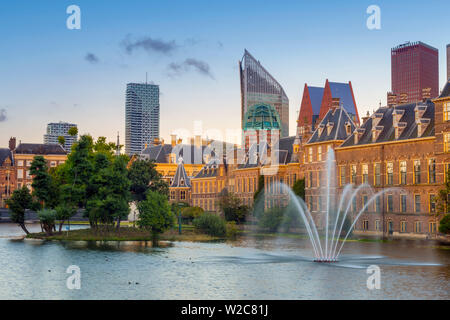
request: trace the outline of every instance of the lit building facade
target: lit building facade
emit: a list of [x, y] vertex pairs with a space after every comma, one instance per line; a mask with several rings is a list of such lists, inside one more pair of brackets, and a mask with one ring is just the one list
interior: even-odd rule
[[65, 142], [63, 147], [66, 151], [66, 152], [70, 153], [72, 146], [78, 139], [78, 135], [72, 136], [68, 134], [69, 129], [73, 127], [77, 128], [78, 125], [64, 122], [60, 122], [56, 123], [49, 123], [47, 126], [47, 131], [44, 137], [44, 144], [59, 144], [58, 137], [64, 137]]
[[155, 139], [159, 138], [160, 124], [160, 113], [159, 90], [159, 85], [141, 83], [128, 83], [126, 91], [126, 104], [125, 127], [125, 150], [126, 154], [131, 156], [137, 154], [139, 155], [145, 148], [146, 145], [150, 145]]
[[245, 116], [249, 108], [256, 104], [268, 104], [274, 106], [280, 117], [281, 123], [281, 136], [285, 137], [289, 135], [289, 100], [282, 87], [268, 71], [246, 50], [245, 50], [243, 58], [239, 63], [240, 72], [241, 94], [241, 110], [242, 128], [244, 128]]
[[398, 103], [414, 103], [422, 100], [422, 89], [431, 88], [430, 94], [432, 98], [436, 98], [439, 94], [439, 71], [438, 50], [422, 42], [409, 43], [409, 42], [391, 49], [391, 69], [392, 93], [398, 97]]
[[15, 177], [16, 173], [14, 165], [13, 151], [8, 148], [0, 148], [0, 208], [6, 207], [6, 200], [10, 197], [12, 193], [16, 188], [16, 179]]
[[450, 79], [450, 44], [448, 44], [446, 48], [447, 60], [447, 79]]

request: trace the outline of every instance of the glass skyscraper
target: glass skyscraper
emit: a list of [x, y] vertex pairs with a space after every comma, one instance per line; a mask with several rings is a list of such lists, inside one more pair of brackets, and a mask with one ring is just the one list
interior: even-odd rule
[[289, 135], [289, 100], [282, 87], [256, 59], [246, 50], [245, 50], [243, 58], [239, 63], [240, 70], [241, 92], [241, 114], [242, 128], [244, 128], [245, 114], [249, 108], [257, 104], [267, 104], [273, 106], [278, 113], [281, 121], [281, 137], [285, 137]]
[[49, 123], [47, 126], [47, 131], [44, 135], [44, 144], [59, 144], [58, 137], [64, 137], [65, 141], [63, 148], [69, 153], [71, 152], [71, 148], [73, 144], [77, 141], [79, 135], [72, 136], [68, 134], [69, 129], [73, 127], [77, 127], [78, 125], [64, 122], [60, 122], [56, 123]]
[[139, 154], [144, 150], [145, 145], [149, 145], [157, 138], [159, 138], [160, 114], [159, 91], [159, 85], [140, 83], [128, 83], [126, 91], [126, 113], [125, 128], [126, 132], [125, 141], [125, 152], [129, 155]]

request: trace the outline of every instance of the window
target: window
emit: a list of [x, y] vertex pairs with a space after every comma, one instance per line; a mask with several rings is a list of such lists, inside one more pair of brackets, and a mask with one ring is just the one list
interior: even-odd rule
[[421, 211], [421, 199], [420, 195], [416, 195], [418, 194], [414, 195], [415, 211], [416, 213], [420, 213]]
[[375, 231], [380, 231], [380, 220], [375, 220]]
[[388, 195], [387, 196], [387, 211], [389, 212], [393, 212], [393, 196], [394, 195], [390, 194]]
[[406, 233], [407, 231], [407, 222], [405, 221], [401, 221], [400, 224], [400, 229], [402, 233]]
[[309, 173], [309, 187], [313, 187], [313, 173], [311, 170]]
[[388, 185], [392, 185], [393, 183], [393, 173], [394, 169], [393, 164], [392, 162], [388, 162], [386, 166], [387, 176], [387, 183]]
[[444, 138], [444, 152], [450, 152], [450, 133], [448, 132], [443, 134]]
[[351, 183], [356, 185], [357, 183], [357, 166], [355, 165], [351, 165]]
[[17, 162], [17, 166], [22, 167], [24, 165], [24, 161], [22, 160], [18, 160]]
[[22, 173], [24, 172], [23, 169], [18, 169], [17, 172], [17, 178], [19, 179], [23, 179], [24, 174]]
[[414, 184], [420, 184], [421, 181], [420, 176], [421, 167], [420, 166], [420, 160], [414, 160]]
[[341, 166], [340, 168], [339, 166], [340, 174], [340, 186], [344, 186], [346, 183], [346, 179], [345, 174], [346, 176], [346, 169], [345, 171], [346, 167], [345, 166]]
[[400, 208], [403, 213], [407, 211], [407, 196], [406, 194], [402, 194], [401, 196], [400, 194], [400, 204], [401, 208]]
[[380, 213], [381, 211], [381, 200], [379, 196], [377, 196], [375, 200], [375, 211], [376, 213]]
[[353, 197], [352, 202], [352, 211], [355, 212], [357, 211], [357, 201], [356, 197]]
[[362, 198], [363, 203], [362, 203], [364, 210], [364, 212], [367, 212], [368, 211], [368, 207], [366, 207], [366, 206], [368, 202], [368, 197], [367, 195], [363, 195]]
[[435, 183], [436, 183], [436, 172], [435, 159], [429, 159], [428, 162], [428, 179], [430, 184]]
[[313, 150], [311, 146], [308, 150], [308, 161], [311, 162], [313, 161]]
[[381, 185], [381, 165], [380, 163], [376, 163], [375, 165], [374, 163], [374, 185], [377, 186]]
[[368, 184], [368, 166], [367, 164], [363, 164], [362, 167], [362, 179], [363, 184]]
[[319, 145], [317, 151], [318, 149], [318, 161], [322, 161], [322, 147], [320, 146]]
[[369, 222], [368, 220], [364, 220], [363, 223], [363, 231], [368, 231], [369, 229]]
[[186, 191], [182, 190], [180, 194], [180, 199], [182, 200], [186, 200]]
[[418, 221], [417, 220], [414, 224], [414, 232], [417, 233], [421, 233], [422, 231], [422, 222]]
[[26, 173], [26, 179], [31, 179], [30, 170], [27, 170]]
[[429, 222], [429, 233], [435, 233], [436, 231], [436, 223], [434, 222]]
[[406, 184], [407, 170], [407, 166], [406, 161], [400, 161], [400, 179], [399, 183], [402, 185], [404, 185]]
[[429, 197], [429, 207], [430, 213], [435, 213], [436, 211], [436, 196], [434, 194], [430, 194]]
[[175, 195], [175, 191], [171, 191], [170, 194], [170, 198], [171, 200], [175, 200], [176, 196]]
[[449, 121], [450, 119], [450, 102], [447, 102], [443, 104], [443, 109], [444, 121]]

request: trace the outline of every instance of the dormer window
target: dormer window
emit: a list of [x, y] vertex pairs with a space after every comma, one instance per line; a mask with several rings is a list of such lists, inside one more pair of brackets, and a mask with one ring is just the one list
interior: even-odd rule
[[332, 130], [334, 126], [334, 123], [332, 122], [328, 122], [327, 125], [327, 135], [330, 135]]
[[379, 136], [382, 131], [384, 127], [382, 126], [377, 126], [372, 129], [372, 142], [376, 142], [378, 140]]
[[184, 179], [180, 179], [180, 185], [183, 186], [185, 185], [185, 183]]
[[348, 122], [345, 123], [346, 135], [349, 136], [350, 136], [352, 132], [351, 129], [352, 131], [352, 127], [350, 123]]

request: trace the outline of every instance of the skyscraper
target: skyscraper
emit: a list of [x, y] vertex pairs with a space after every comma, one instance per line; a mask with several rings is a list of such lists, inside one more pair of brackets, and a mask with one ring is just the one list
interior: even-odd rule
[[77, 127], [78, 125], [64, 122], [60, 122], [58, 123], [49, 123], [47, 126], [47, 131], [44, 135], [44, 144], [59, 144], [58, 137], [63, 137], [65, 141], [63, 148], [64, 148], [66, 152], [70, 153], [72, 145], [77, 141], [79, 135], [72, 136], [68, 134], [69, 129], [73, 127]]
[[285, 137], [289, 135], [289, 100], [282, 87], [256, 59], [245, 49], [243, 59], [239, 61], [241, 90], [241, 116], [242, 128], [244, 128], [245, 114], [249, 108], [257, 104], [268, 104], [274, 107], [279, 114], [281, 122], [281, 137]]
[[432, 99], [439, 95], [439, 73], [438, 50], [422, 42], [416, 42], [412, 43], [408, 42], [391, 49], [391, 68], [392, 94], [402, 98], [402, 101], [412, 102], [422, 101], [422, 89], [431, 88], [430, 94]]
[[154, 140], [159, 137], [160, 108], [159, 97], [159, 86], [157, 85], [144, 83], [128, 83], [126, 91], [126, 96], [125, 145], [125, 152], [129, 155], [139, 154], [144, 149], [146, 144], [151, 144]]
[[450, 44], [448, 44], [446, 48], [447, 54], [447, 79], [450, 79]]

